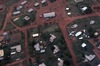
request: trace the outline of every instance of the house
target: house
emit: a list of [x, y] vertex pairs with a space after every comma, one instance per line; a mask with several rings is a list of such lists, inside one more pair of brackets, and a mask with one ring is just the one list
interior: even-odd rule
[[33, 9], [31, 7], [28, 11], [29, 13], [33, 11]]
[[23, 6], [20, 6], [15, 9], [18, 10], [19, 10], [23, 8]]
[[27, 21], [31, 18], [27, 16], [26, 16], [22, 19], [25, 19]]
[[37, 1], [34, 5], [35, 7], [39, 6], [39, 3]]
[[0, 57], [4, 56], [4, 50], [0, 50]]
[[68, 8], [65, 8], [66, 11], [70, 10], [70, 8], [66, 7]]
[[87, 55], [85, 55], [85, 58], [90, 61], [91, 61], [97, 56], [93, 55], [90, 54], [89, 56]]
[[55, 54], [56, 53], [60, 51], [61, 50], [57, 47], [59, 46], [54, 45], [54, 49], [55, 48], [53, 53]]
[[80, 13], [85, 14], [93, 13], [92, 12], [92, 8], [88, 5], [82, 2], [78, 2], [80, 3], [76, 3], [77, 8], [79, 9]]
[[45, 18], [51, 18], [56, 16], [55, 12], [51, 12], [49, 13], [44, 13], [43, 16]]
[[34, 37], [32, 38], [37, 37], [40, 35], [37, 33], [32, 35]]
[[82, 48], [86, 47], [86, 43], [82, 43], [81, 47], [84, 47]]
[[27, 1], [26, 0], [22, 2], [21, 1], [21, 5], [23, 5], [27, 3]]
[[21, 13], [20, 11], [17, 11], [13, 12], [13, 15], [17, 15]]
[[74, 0], [75, 2], [76, 3], [83, 2], [83, 0]]
[[[17, 52], [21, 52], [21, 45], [17, 45], [10, 48], [13, 49], [11, 50], [16, 49]], [[15, 52], [14, 51], [14, 53], [15, 53]]]
[[2, 48], [0, 51], [0, 60], [2, 60], [4, 55], [4, 50]]
[[59, 58], [58, 59], [59, 63], [58, 61], [58, 66], [63, 66], [64, 60], [63, 60]]
[[80, 31], [75, 34], [76, 38], [77, 37], [81, 35], [83, 33]]
[[41, 63], [41, 64], [38, 65], [40, 66], [46, 66], [45, 63]]
[[42, 4], [46, 3], [46, 0], [42, 0], [41, 2]]
[[52, 34], [49, 35], [51, 35], [50, 40], [50, 42], [53, 42], [56, 38], [56, 36]]
[[36, 51], [40, 51], [40, 44], [38, 43], [34, 45], [34, 47]]

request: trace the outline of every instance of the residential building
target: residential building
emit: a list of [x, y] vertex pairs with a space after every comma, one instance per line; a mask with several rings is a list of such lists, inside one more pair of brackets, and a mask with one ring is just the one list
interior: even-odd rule
[[51, 18], [56, 16], [55, 12], [51, 12], [49, 13], [44, 13], [43, 16], [45, 18]]
[[25, 5], [28, 1], [24, 0], [26, 1], [21, 2], [21, 5]]
[[34, 4], [35, 7], [39, 6], [39, 3], [38, 2]]
[[23, 6], [20, 6], [15, 9], [18, 10], [19, 10], [23, 8]]
[[28, 11], [29, 13], [33, 11], [33, 8], [30, 8]]
[[20, 11], [17, 11], [13, 12], [13, 15], [17, 15], [21, 13]]
[[[21, 45], [17, 45], [10, 48], [12, 49], [16, 49], [17, 52], [21, 52]], [[15, 53], [15, 52], [14, 51], [14, 53]]]
[[30, 20], [30, 17], [29, 16], [25, 16], [24, 18], [26, 21]]
[[4, 52], [4, 50], [2, 48], [0, 51], [0, 60], [3, 60]]
[[32, 35], [34, 37], [32, 38], [37, 37], [40, 35], [37, 33]]
[[41, 2], [42, 4], [46, 3], [46, 0], [42, 0]]

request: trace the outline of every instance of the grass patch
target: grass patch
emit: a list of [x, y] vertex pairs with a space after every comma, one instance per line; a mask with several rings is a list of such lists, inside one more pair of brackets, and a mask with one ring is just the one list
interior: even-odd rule
[[5, 31], [13, 30], [15, 27], [10, 23], [9, 22], [5, 28]]

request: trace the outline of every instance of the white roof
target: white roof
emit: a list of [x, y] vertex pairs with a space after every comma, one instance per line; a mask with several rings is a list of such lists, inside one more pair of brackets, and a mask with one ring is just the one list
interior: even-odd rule
[[84, 11], [88, 8], [86, 6], [81, 9]]
[[40, 50], [40, 46], [38, 42], [36, 45], [34, 45], [35, 50], [39, 51]]
[[0, 57], [4, 56], [4, 50], [0, 50]]
[[16, 52], [11, 52], [11, 55], [16, 54]]
[[77, 37], [81, 35], [83, 33], [80, 31], [75, 34], [76, 38]]
[[79, 37], [79, 39], [83, 39], [83, 37]]
[[54, 16], [56, 16], [55, 12], [51, 12], [49, 13], [45, 13], [43, 14], [44, 18], [56, 17]]
[[59, 50], [58, 46], [54, 45], [55, 48], [53, 54], [54, 52], [54, 54], [58, 52]]
[[42, 0], [41, 2], [42, 4], [46, 2], [46, 0]]
[[40, 35], [37, 33], [32, 35], [34, 37], [38, 37]]
[[97, 65], [100, 66], [100, 64]]
[[24, 18], [25, 20], [29, 20], [31, 18], [29, 16], [25, 16]]
[[21, 5], [23, 5], [27, 3], [27, 1], [23, 1], [22, 3], [21, 1]]
[[92, 20], [91, 19], [90, 24], [94, 24], [95, 22], [96, 21]]
[[16, 49], [17, 52], [20, 52], [21, 50], [21, 45], [17, 45], [10, 48], [12, 49]]
[[58, 62], [59, 60], [58, 65], [59, 66], [63, 66], [63, 62], [64, 62], [62, 59], [58, 58]]
[[5, 32], [3, 34], [4, 36], [8, 34], [9, 33]]
[[71, 12], [68, 12], [67, 15], [71, 15]]
[[12, 21], [16, 21], [20, 18], [16, 18]]
[[68, 6], [66, 9], [67, 10], [69, 10]]
[[85, 58], [89, 60], [90, 61], [91, 61], [97, 56], [93, 55], [88, 55], [90, 56], [86, 55], [85, 54]]
[[17, 15], [21, 13], [20, 11], [17, 11], [13, 12], [13, 15]]
[[47, 66], [43, 63], [38, 66]]
[[81, 47], [84, 47], [82, 48], [86, 47], [86, 44], [85, 43], [82, 43]]
[[31, 7], [28, 11], [28, 12], [32, 12], [33, 10]]
[[38, 2], [34, 4], [34, 6], [38, 6], [40, 4]]
[[23, 8], [23, 7], [24, 6], [20, 6], [15, 9], [19, 10]]

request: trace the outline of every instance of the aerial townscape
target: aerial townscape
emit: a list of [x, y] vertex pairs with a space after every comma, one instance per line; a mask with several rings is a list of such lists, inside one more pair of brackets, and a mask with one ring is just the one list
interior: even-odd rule
[[0, 0], [0, 66], [100, 66], [100, 0]]

